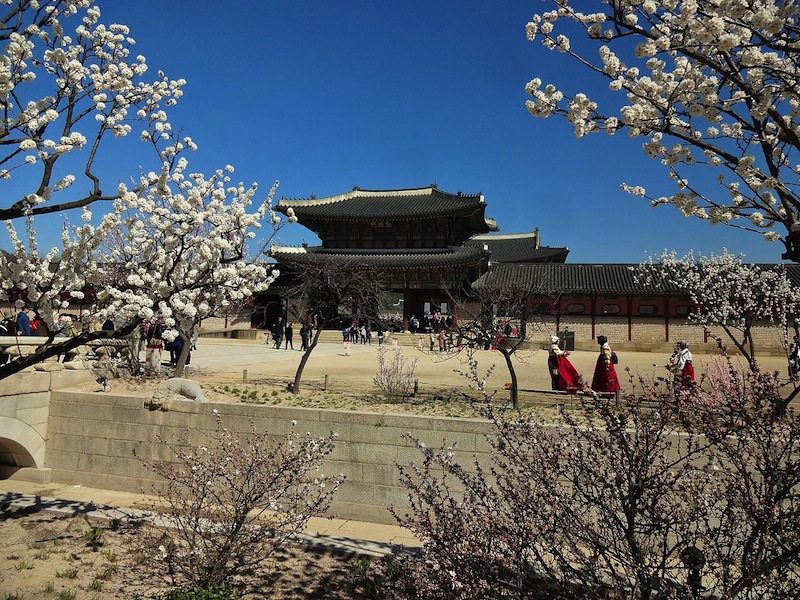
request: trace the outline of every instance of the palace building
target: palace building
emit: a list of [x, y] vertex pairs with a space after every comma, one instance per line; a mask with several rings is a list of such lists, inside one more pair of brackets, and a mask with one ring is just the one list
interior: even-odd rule
[[[578, 348], [595, 348], [597, 335], [605, 335], [616, 347], [640, 350], [666, 349], [681, 338], [699, 347], [713, 343], [708, 332], [690, 322], [687, 317], [693, 308], [691, 301], [674, 286], [646, 287], [634, 280], [634, 264], [567, 264], [568, 248], [541, 246], [539, 228], [531, 232], [507, 234], [499, 232], [498, 224], [486, 215], [487, 205], [483, 194], [448, 193], [433, 186], [394, 190], [364, 190], [357, 187], [349, 192], [324, 198], [280, 199], [275, 209], [287, 215], [290, 208], [300, 223], [320, 237], [320, 246], [274, 246], [272, 253], [290, 282], [292, 272], [315, 260], [359, 262], [381, 271], [393, 297], [396, 317], [407, 330], [410, 317], [440, 312], [458, 317], [451, 301], [465, 285], [479, 286], [525, 285], [542, 293], [531, 295], [530, 302], [544, 327], [529, 336], [532, 343], [545, 343], [554, 332], [570, 331]], [[279, 291], [288, 287], [279, 285], [257, 298], [252, 325], [261, 328], [277, 321], [285, 310]], [[766, 324], [753, 330], [763, 350], [781, 351], [783, 335]], [[800, 265], [784, 265], [792, 281], [800, 286]]]
[[488, 269], [490, 262], [533, 262], [565, 260], [569, 249], [540, 247], [538, 230], [527, 234], [493, 235], [498, 229], [496, 222], [485, 215], [486, 203], [483, 194], [448, 193], [434, 186], [397, 190], [364, 190], [356, 188], [350, 192], [325, 198], [281, 199], [275, 209], [287, 215], [290, 208], [301, 224], [314, 232], [322, 242], [320, 246], [273, 247], [272, 254], [289, 272], [317, 259], [354, 261], [376, 268], [385, 274], [387, 287], [397, 298], [397, 304], [403, 307], [398, 313], [405, 325], [411, 316], [439, 312], [451, 314], [453, 293], [474, 281]]

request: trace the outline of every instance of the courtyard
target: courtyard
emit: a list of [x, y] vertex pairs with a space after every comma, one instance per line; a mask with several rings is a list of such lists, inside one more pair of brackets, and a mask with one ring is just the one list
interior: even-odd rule
[[[299, 350], [279, 350], [255, 340], [237, 340], [213, 338], [201, 338], [197, 349], [193, 354], [186, 376], [206, 386], [241, 385], [246, 370], [246, 383], [284, 385], [292, 381], [302, 354]], [[320, 343], [313, 352], [304, 371], [302, 385], [305, 390], [322, 389], [327, 374], [329, 391], [365, 394], [378, 392], [372, 380], [377, 370], [377, 344], [367, 345], [353, 344], [347, 356], [342, 344]], [[417, 361], [415, 370], [420, 395], [441, 394], [448, 389], [470, 393], [470, 380], [463, 374], [467, 369], [467, 352], [438, 353], [407, 346], [394, 347], [388, 344], [389, 352], [399, 351], [408, 359]], [[666, 366], [670, 357], [666, 353], [636, 352], [619, 352], [620, 362], [616, 367], [624, 390], [631, 390], [631, 381], [638, 383], [640, 377], [646, 381], [668, 376]], [[547, 391], [551, 387], [546, 364], [547, 350], [520, 351], [512, 357], [521, 390]], [[503, 385], [510, 380], [503, 357], [496, 351], [475, 350], [479, 374], [494, 366], [494, 370], [487, 382], [486, 391], [497, 390], [498, 397], [508, 397]], [[597, 352], [573, 351], [570, 356], [571, 361], [587, 383], [591, 383]], [[764, 369], [777, 371], [783, 376], [786, 372], [786, 359], [778, 356], [764, 356], [758, 359]], [[695, 364], [699, 379], [708, 364], [714, 359], [714, 354], [695, 354]]]

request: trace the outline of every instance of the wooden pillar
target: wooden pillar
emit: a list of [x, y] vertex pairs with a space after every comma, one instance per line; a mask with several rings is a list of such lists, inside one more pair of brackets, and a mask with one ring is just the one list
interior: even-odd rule
[[628, 333], [628, 342], [632, 341], [632, 297], [629, 293], [627, 296], [627, 311]]
[[669, 322], [669, 295], [664, 295], [664, 311], [665, 333], [665, 341], [668, 342], [670, 341]]
[[561, 298], [557, 297], [556, 301], [554, 304], [554, 309], [556, 317], [556, 333], [560, 332], [560, 318], [561, 314], [560, 310], [561, 306]]
[[403, 316], [402, 320], [404, 332], [409, 330], [409, 321], [412, 314], [413, 295], [411, 290], [409, 289], [407, 280], [406, 282], [405, 280], [403, 292], [403, 308], [402, 312]]
[[594, 294], [590, 294], [590, 302], [591, 324], [592, 340], [595, 340], [597, 336], [596, 333], [596, 320], [595, 315], [596, 303], [596, 299]]

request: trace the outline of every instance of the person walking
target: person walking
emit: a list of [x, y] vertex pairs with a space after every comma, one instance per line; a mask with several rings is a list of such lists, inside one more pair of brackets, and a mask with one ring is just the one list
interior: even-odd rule
[[151, 325], [147, 332], [146, 343], [146, 349], [145, 372], [148, 375], [156, 375], [160, 373], [161, 367], [161, 356], [163, 345], [162, 337], [164, 330], [163, 320], [160, 319]]
[[568, 391], [575, 390], [581, 387], [580, 380], [580, 376], [575, 368], [567, 358], [570, 353], [561, 349], [559, 345], [559, 337], [554, 335], [551, 338], [551, 345], [549, 351], [547, 360], [549, 373], [551, 378], [551, 389], [555, 391]]
[[695, 372], [693, 366], [693, 357], [691, 352], [688, 347], [688, 343], [684, 341], [679, 341], [676, 345], [674, 356], [676, 363], [676, 369], [675, 373], [676, 377], [676, 389], [680, 388], [689, 389], [695, 384]]
[[608, 396], [615, 395], [621, 388], [618, 379], [615, 366], [618, 362], [617, 355], [613, 351], [608, 343], [607, 337], [602, 335], [597, 337], [597, 341], [600, 346], [600, 351], [597, 360], [592, 382], [591, 389], [603, 396]]
[[29, 314], [30, 309], [28, 305], [24, 305], [16, 317], [16, 327], [17, 335], [22, 336], [32, 336], [31, 325]]
[[191, 331], [190, 342], [190, 350], [193, 351], [197, 349], [197, 345], [199, 337], [200, 325], [199, 323], [195, 322], [192, 327]]
[[287, 325], [286, 325], [284, 333], [285, 337], [285, 349], [289, 349], [291, 347], [292, 350], [294, 350], [293, 345], [293, 330], [291, 322], [287, 321]]
[[308, 341], [310, 333], [308, 328], [305, 323], [301, 322], [300, 325], [299, 332], [301, 343], [301, 351], [305, 352], [308, 347]]

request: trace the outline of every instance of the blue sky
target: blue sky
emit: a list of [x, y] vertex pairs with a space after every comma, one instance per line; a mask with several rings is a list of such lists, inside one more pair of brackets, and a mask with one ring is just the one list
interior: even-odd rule
[[[237, 179], [259, 182], [265, 192], [273, 180], [280, 179], [279, 197], [333, 196], [358, 186], [368, 189], [421, 187], [434, 182], [445, 191], [483, 192], [488, 204], [487, 214], [497, 220], [503, 234], [540, 229], [543, 244], [570, 247], [569, 262], [638, 262], [665, 249], [719, 254], [724, 246], [754, 262], [779, 262], [782, 246], [765, 242], [759, 236], [685, 219], [670, 207], [656, 208], [619, 190], [619, 182], [644, 185], [658, 195], [671, 191], [671, 184], [658, 164], [643, 157], [639, 144], [624, 137], [595, 136], [578, 141], [564, 121], [533, 119], [525, 109], [524, 84], [534, 76], [558, 78], [567, 90], [584, 89], [583, 73], [525, 39], [524, 26], [534, 12], [550, 5], [539, 0], [490, 2], [464, 1], [275, 1], [214, 3], [195, 0], [102, 2], [103, 21], [127, 23], [137, 41], [135, 51], [146, 56], [151, 69], [163, 69], [170, 77], [188, 79], [185, 96], [172, 112], [172, 122], [196, 140], [201, 150], [190, 157], [193, 169], [235, 165]], [[103, 167], [111, 179], [127, 180], [131, 173], [111, 150]], [[315, 236], [298, 225], [281, 232], [282, 243], [316, 242]]]

